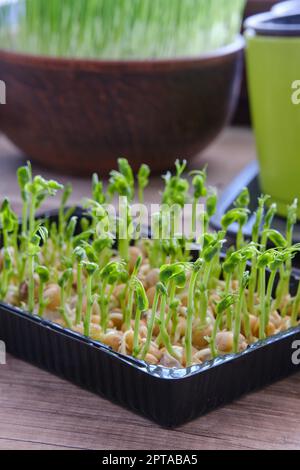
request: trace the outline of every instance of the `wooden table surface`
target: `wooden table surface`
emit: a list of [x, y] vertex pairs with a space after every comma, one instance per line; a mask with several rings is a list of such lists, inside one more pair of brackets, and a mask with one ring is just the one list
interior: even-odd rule
[[[300, 405], [300, 373], [258, 392], [249, 395], [229, 405], [174, 430], [162, 429], [148, 420], [73, 385], [33, 366], [9, 356], [6, 365], [0, 366], [0, 449], [79, 449], [132, 450], [137, 449], [152, 450], [253, 449], [300, 449], [300, 420], [297, 413]], [[209, 182], [222, 190], [239, 171], [256, 156], [252, 136], [249, 130], [231, 129], [225, 131], [218, 141], [195, 161], [194, 167], [209, 162]], [[22, 155], [4, 139], [0, 137], [0, 196], [9, 195], [17, 206], [18, 197], [15, 175], [16, 168], [23, 162]], [[74, 186], [73, 201], [79, 203], [82, 195], [89, 191], [90, 182], [86, 180], [72, 179]], [[160, 179], [154, 178], [147, 192], [147, 201], [157, 202]], [[66, 179], [52, 173], [52, 177], [65, 181]], [[35, 171], [42, 171], [35, 166]], [[50, 173], [43, 171], [49, 177]]]

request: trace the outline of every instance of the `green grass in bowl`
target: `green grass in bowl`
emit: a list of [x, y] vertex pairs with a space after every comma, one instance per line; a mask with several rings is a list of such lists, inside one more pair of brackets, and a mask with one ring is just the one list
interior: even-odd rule
[[230, 43], [234, 40], [240, 29], [242, 14], [245, 0], [42, 0], [23, 0], [18, 8], [18, 21], [16, 21], [10, 7], [2, 7], [0, 13], [0, 47], [19, 51], [45, 55], [107, 59], [124, 59], [165, 58], [185, 56], [194, 56], [217, 49]]

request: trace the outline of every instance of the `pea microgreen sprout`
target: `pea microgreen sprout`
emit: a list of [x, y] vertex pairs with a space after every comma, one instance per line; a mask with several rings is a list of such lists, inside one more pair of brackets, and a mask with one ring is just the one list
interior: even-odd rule
[[167, 290], [163, 283], [159, 282], [156, 285], [155, 289], [155, 293], [154, 297], [151, 311], [151, 315], [148, 321], [147, 328], [147, 335], [146, 340], [144, 346], [142, 350], [141, 357], [144, 360], [149, 351], [153, 334], [153, 331], [155, 323], [160, 297], [162, 295], [168, 296], [167, 295]]
[[73, 272], [72, 268], [68, 268], [61, 276], [58, 281], [58, 284], [60, 288], [60, 299], [61, 297], [59, 311], [64, 322], [67, 327], [67, 328], [72, 329], [72, 322], [67, 312], [66, 291], [66, 287], [70, 280], [73, 276]]
[[249, 189], [246, 187], [244, 187], [241, 192], [236, 199], [234, 203], [235, 207], [240, 208], [248, 208], [250, 203], [250, 198]]
[[300, 305], [300, 281], [298, 281], [298, 286], [295, 298], [293, 299], [293, 303], [291, 317], [291, 323], [290, 321], [291, 327], [293, 327], [297, 326], [298, 322], [299, 313]]
[[236, 304], [235, 313], [234, 324], [233, 347], [233, 352], [236, 353], [239, 351], [239, 342], [241, 327], [242, 315], [244, 299], [244, 292], [248, 284], [249, 280], [249, 271], [243, 271], [241, 279], [239, 280], [239, 284], [238, 299]]
[[[185, 286], [186, 282], [186, 274], [187, 264], [182, 263], [178, 262], [178, 263], [163, 265], [160, 270], [159, 280], [166, 286], [168, 294], [168, 305], [169, 309], [168, 314], [164, 322], [164, 327], [166, 331], [167, 326], [173, 317], [173, 325], [176, 330], [177, 322], [177, 314], [176, 316], [177, 308], [177, 302], [174, 303], [176, 292], [177, 289]], [[158, 345], [162, 338], [161, 333], [157, 339]]]
[[112, 248], [114, 240], [113, 235], [114, 234], [108, 233], [106, 234], [100, 238], [95, 240], [92, 245], [94, 251], [97, 255], [99, 267], [102, 268], [109, 262], [111, 258], [113, 253]]
[[10, 279], [13, 273], [13, 261], [11, 255], [10, 250], [6, 249], [8, 250], [4, 250], [3, 264], [0, 279], [1, 284], [0, 285], [0, 296], [1, 300], [5, 300], [8, 291]]
[[262, 252], [266, 249], [267, 245], [267, 239], [268, 233], [267, 231], [271, 228], [274, 217], [276, 215], [277, 211], [277, 206], [275, 203], [271, 204], [265, 216], [262, 232], [261, 242], [260, 243]]
[[[225, 289], [224, 294], [226, 298], [230, 293], [231, 289], [231, 284], [234, 272], [241, 261], [241, 254], [238, 252], [234, 252], [228, 257], [227, 257], [222, 266], [224, 276], [225, 280]], [[226, 311], [226, 318], [227, 316], [226, 324], [229, 332], [232, 328], [232, 312], [230, 306]]]
[[10, 244], [9, 241], [9, 234], [13, 233], [16, 225], [17, 225], [17, 218], [11, 207], [9, 200], [5, 198], [0, 209], [0, 223], [2, 227], [3, 238], [3, 242], [4, 248], [6, 248], [7, 249]]
[[29, 214], [29, 234], [33, 233], [35, 225], [35, 216], [36, 210], [40, 207], [41, 203], [45, 200], [47, 196], [55, 196], [58, 190], [63, 189], [63, 186], [57, 182], [53, 180], [46, 180], [38, 175], [31, 181], [26, 185], [26, 191], [28, 191], [30, 195]]
[[86, 257], [86, 253], [83, 247], [81, 246], [77, 246], [74, 250], [73, 254], [75, 259], [77, 263], [77, 297], [76, 308], [75, 321], [75, 325], [79, 325], [81, 323], [82, 317], [83, 294], [84, 291], [82, 279], [83, 277], [83, 261], [84, 261]]
[[217, 195], [216, 190], [212, 189], [214, 188], [209, 188], [206, 200], [206, 210], [204, 213], [204, 232], [205, 234], [208, 230], [210, 221], [213, 216], [216, 212], [217, 206]]
[[62, 195], [59, 210], [59, 225], [58, 223], [59, 229], [59, 233], [61, 244], [63, 243], [64, 239], [64, 234], [66, 223], [66, 213], [65, 215], [66, 209], [66, 205], [72, 193], [72, 184], [68, 184], [64, 187]]
[[183, 208], [188, 199], [189, 183], [186, 178], [181, 177], [186, 169], [187, 163], [185, 160], [181, 162], [177, 159], [175, 163], [176, 174], [172, 175], [169, 171], [163, 178], [165, 182], [165, 188], [162, 197], [162, 204], [167, 206], [169, 211], [170, 219], [170, 232], [173, 236], [175, 231], [174, 229], [176, 214], [179, 208]]
[[291, 254], [288, 249], [282, 252], [279, 252], [275, 250], [270, 250], [271, 255], [270, 260], [268, 267], [270, 270], [270, 274], [267, 286], [267, 289], [265, 305], [265, 315], [266, 319], [265, 324], [268, 325], [271, 311], [272, 303], [272, 297], [274, 286], [275, 278], [278, 271], [285, 262], [287, 258], [291, 256]]
[[273, 253], [268, 251], [259, 255], [257, 260], [257, 264], [259, 271], [260, 295], [260, 311], [259, 334], [259, 338], [263, 340], [266, 336], [266, 316], [267, 318], [266, 311], [266, 267], [270, 265], [273, 261]]
[[[258, 245], [259, 237], [263, 219], [265, 203], [270, 196], [261, 196], [258, 200], [258, 208], [255, 214], [255, 218], [254, 223], [252, 229], [252, 242]], [[248, 293], [248, 308], [252, 314], [254, 310], [254, 298], [255, 292], [257, 285], [257, 257], [255, 252], [251, 261], [251, 269], [249, 282]]]
[[234, 304], [236, 300], [235, 298], [236, 297], [231, 294], [227, 294], [220, 300], [216, 306], [216, 318], [213, 329], [211, 337], [209, 338], [209, 342], [211, 351], [211, 355], [213, 359], [217, 357], [218, 353], [216, 346], [216, 338], [218, 331], [221, 327], [224, 312], [228, 311]]
[[86, 313], [84, 319], [84, 335], [88, 337], [89, 335], [90, 337], [90, 328], [92, 308], [95, 299], [92, 293], [92, 289], [93, 277], [97, 271], [99, 266], [95, 263], [84, 260], [82, 262], [86, 271], [87, 275], [86, 296]]
[[[247, 187], [245, 187], [241, 192], [237, 198], [234, 203], [235, 207], [247, 210], [249, 206], [250, 202], [250, 196], [249, 191]], [[239, 217], [238, 222], [237, 243], [237, 249], [240, 249], [244, 244], [243, 227], [247, 221], [248, 217], [247, 218], [245, 213], [245, 216], [243, 216]]]
[[45, 242], [48, 236], [48, 230], [43, 226], [38, 226], [29, 240], [27, 249], [28, 261], [28, 275], [29, 279], [28, 284], [28, 309], [31, 314], [34, 310], [35, 300], [35, 281], [34, 277], [35, 271], [35, 262], [41, 250], [40, 246], [41, 242]]
[[135, 322], [134, 327], [133, 350], [133, 357], [137, 357], [140, 351], [139, 340], [139, 333], [141, 316], [142, 312], [148, 310], [149, 302], [146, 294], [145, 289], [142, 283], [139, 279], [135, 278], [134, 280], [135, 288], [135, 299], [136, 303]]
[[133, 312], [134, 294], [135, 283], [135, 279], [137, 276], [141, 266], [142, 262], [142, 258], [143, 257], [139, 256], [136, 262], [132, 273], [129, 279], [128, 284], [128, 302], [127, 307], [125, 311], [125, 315], [124, 322], [127, 330], [130, 329], [132, 316]]
[[183, 207], [186, 202], [187, 198], [187, 193], [189, 188], [189, 184], [187, 180], [182, 177], [187, 165], [187, 161], [185, 160], [181, 162], [180, 160], [176, 160], [175, 165], [176, 173], [177, 174], [173, 175], [169, 172], [163, 176], [165, 183], [165, 188], [162, 197], [162, 203], [170, 206], [177, 204]]
[[237, 300], [234, 316], [234, 327], [233, 348], [233, 352], [238, 352], [239, 342], [239, 336], [241, 327], [242, 317], [242, 313], [243, 311], [246, 315], [245, 321], [246, 327], [249, 325], [249, 321], [248, 312], [245, 308], [246, 301], [245, 294], [245, 290], [248, 284], [249, 280], [249, 272], [245, 270], [248, 261], [252, 258], [254, 253], [257, 253], [257, 246], [252, 242], [242, 247], [237, 253], [241, 256], [237, 267], [238, 285], [238, 302]]
[[[5, 278], [8, 282], [9, 277], [9, 273], [12, 267], [10, 264], [10, 259], [13, 263], [12, 257], [13, 256], [15, 264], [18, 265], [18, 256], [17, 251], [18, 251], [16, 235], [17, 230], [18, 226], [18, 222], [17, 217], [11, 208], [10, 203], [8, 199], [4, 199], [4, 200], [0, 209], [0, 225], [2, 228], [3, 240], [4, 256], [6, 259], [4, 266], [6, 271]], [[4, 291], [7, 289], [5, 287]], [[7, 252], [10, 251], [10, 253]]]
[[187, 367], [191, 365], [192, 361], [192, 330], [193, 318], [195, 307], [195, 291], [198, 277], [201, 269], [203, 265], [203, 259], [199, 258], [192, 266], [192, 270], [191, 277], [189, 282], [188, 295], [187, 322], [186, 329], [185, 341], [186, 363]]
[[160, 313], [158, 321], [157, 319], [158, 326], [159, 324], [160, 338], [162, 343], [165, 347], [168, 353], [172, 356], [176, 358], [178, 358], [178, 356], [172, 345], [169, 334], [168, 333], [166, 325], [166, 315], [167, 299], [168, 295], [167, 288], [163, 291], [161, 291], [160, 308]]
[[146, 187], [147, 187], [149, 183], [150, 169], [148, 165], [144, 164], [142, 164], [138, 172], [137, 178], [138, 184], [138, 199], [140, 204], [144, 204], [144, 191]]
[[206, 186], [207, 172], [205, 167], [203, 171], [194, 171], [189, 174], [193, 176], [192, 185], [194, 190], [192, 206], [192, 236], [195, 237], [196, 233], [196, 227], [197, 209], [197, 205], [200, 199], [207, 195], [207, 190]]
[[103, 188], [103, 184], [99, 179], [98, 175], [95, 173], [94, 172], [92, 179], [92, 196], [95, 202], [99, 204], [104, 204], [106, 200], [106, 197]]
[[[117, 261], [112, 261], [103, 268], [100, 273], [100, 278], [102, 282], [100, 297], [101, 319], [101, 326], [104, 333], [106, 333], [108, 322], [108, 307], [110, 299], [115, 288], [120, 279], [123, 275], [124, 269], [124, 263]], [[109, 287], [108, 293], [105, 291]], [[133, 288], [133, 294], [134, 292], [135, 285]], [[135, 282], [135, 276], [134, 279]]]
[[[269, 239], [275, 247], [283, 249], [284, 248], [288, 249], [288, 243], [284, 237], [281, 233], [274, 229], [268, 229], [263, 231], [262, 236], [267, 244]], [[289, 276], [287, 272], [284, 268], [284, 263], [279, 263], [280, 273], [280, 279], [277, 286], [276, 293], [276, 308], [280, 307], [282, 299], [285, 294], [285, 285], [287, 277]], [[285, 258], [285, 262], [286, 262], [293, 257], [289, 253]], [[260, 293], [260, 285], [258, 290]], [[271, 279], [273, 277], [271, 274]], [[288, 251], [285, 252], [288, 253]]]
[[65, 254], [67, 258], [70, 258], [72, 254], [73, 246], [73, 239], [77, 225], [78, 217], [74, 216], [69, 220], [69, 222], [65, 229]]
[[50, 272], [48, 268], [44, 266], [40, 265], [36, 267], [36, 272], [39, 277], [38, 301], [38, 314], [41, 318], [48, 303], [48, 299], [44, 299], [44, 291], [45, 285], [49, 282], [50, 276]]
[[129, 246], [130, 238], [131, 216], [128, 203], [134, 199], [134, 178], [132, 170], [126, 159], [118, 159], [119, 172], [114, 170], [110, 173], [108, 192], [112, 198], [117, 193], [121, 198], [123, 212], [119, 217], [119, 232], [118, 236], [119, 246], [119, 252], [121, 257], [125, 262], [129, 262]]
[[[213, 261], [217, 253], [219, 252], [225, 241], [223, 238], [224, 232], [220, 231], [218, 235], [210, 235], [206, 234], [204, 238], [204, 243], [202, 253], [202, 264], [201, 268], [200, 289], [200, 319], [201, 325], [205, 326], [206, 322], [208, 303], [208, 290], [210, 278], [211, 270], [213, 266]], [[198, 266], [200, 263], [200, 258], [198, 261]]]
[[32, 180], [32, 171], [30, 162], [28, 162], [26, 166], [19, 167], [17, 171], [17, 176], [22, 202], [22, 218], [21, 237], [22, 249], [24, 246], [24, 242], [27, 236], [28, 214], [29, 203], [30, 199], [30, 195], [28, 189], [28, 185]]
[[[293, 235], [294, 225], [296, 224], [297, 220], [298, 201], [296, 198], [288, 208], [287, 219], [286, 234], [287, 246], [289, 249], [292, 245], [293, 241]], [[289, 289], [289, 284], [291, 275], [292, 267], [292, 263], [291, 258], [288, 258], [286, 262], [286, 266], [285, 287], [285, 291], [286, 295]]]
[[222, 217], [221, 222], [222, 229], [227, 233], [228, 227], [234, 223], [238, 223], [238, 230], [237, 241], [236, 246], [237, 244], [237, 249], [240, 249], [243, 245], [244, 241], [243, 234], [243, 228], [248, 219], [249, 210], [246, 208], [235, 208], [230, 210]]

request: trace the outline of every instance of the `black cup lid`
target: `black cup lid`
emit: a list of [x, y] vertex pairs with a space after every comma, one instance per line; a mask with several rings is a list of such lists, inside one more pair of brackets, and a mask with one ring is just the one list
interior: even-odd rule
[[264, 36], [273, 36], [296, 37], [300, 37], [300, 9], [299, 12], [289, 13], [281, 15], [277, 15], [273, 12], [260, 14], [249, 17], [245, 22], [245, 28], [248, 29], [254, 30], [256, 34]]

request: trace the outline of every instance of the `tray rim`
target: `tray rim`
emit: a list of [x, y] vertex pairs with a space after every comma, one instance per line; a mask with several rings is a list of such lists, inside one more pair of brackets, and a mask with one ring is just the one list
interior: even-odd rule
[[[0, 303], [0, 310], [4, 309], [10, 314], [17, 316], [34, 324], [51, 330], [52, 332], [94, 348], [113, 357], [114, 359], [119, 361], [144, 373], [160, 380], [175, 381], [187, 379], [228, 363], [236, 362], [240, 359], [247, 356], [257, 350], [262, 350], [267, 348], [271, 345], [299, 334], [300, 336], [300, 325], [293, 327], [252, 344], [245, 350], [239, 353], [232, 353], [220, 356], [212, 360], [207, 361], [202, 364], [197, 365], [193, 365], [187, 368], [169, 368], [159, 365], [151, 365], [142, 360], [134, 358], [114, 351], [109, 347], [99, 341], [88, 338], [81, 334], [66, 328], [54, 322], [29, 313], [17, 307], [1, 302]], [[0, 333], [0, 341], [1, 339], [1, 331]]]

